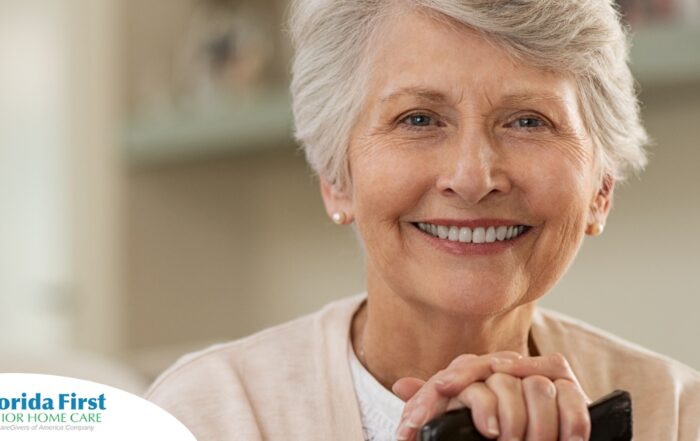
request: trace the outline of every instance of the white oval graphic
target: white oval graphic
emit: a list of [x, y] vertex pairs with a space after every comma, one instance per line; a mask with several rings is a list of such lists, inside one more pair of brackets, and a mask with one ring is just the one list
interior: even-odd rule
[[197, 441], [191, 432], [174, 417], [154, 404], [140, 397], [113, 387], [80, 379], [48, 375], [14, 374], [0, 374], [0, 440], [105, 440], [143, 440]]

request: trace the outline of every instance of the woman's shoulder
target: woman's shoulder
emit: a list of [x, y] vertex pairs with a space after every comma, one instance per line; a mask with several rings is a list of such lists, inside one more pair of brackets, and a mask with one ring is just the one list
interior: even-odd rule
[[334, 395], [345, 397], [352, 387], [346, 356], [349, 324], [352, 316], [363, 299], [362, 294], [332, 302], [316, 312], [237, 340], [221, 344], [184, 356], [158, 378], [145, 394], [146, 398], [168, 411], [186, 425], [198, 439], [281, 439], [291, 435], [290, 439], [318, 439], [318, 433], [325, 434], [326, 426], [313, 423], [317, 417], [327, 421], [338, 421], [341, 417], [330, 412], [352, 415], [352, 401], [330, 408], [328, 395], [337, 389], [342, 392]]
[[575, 352], [579, 355], [575, 358], [580, 359], [589, 356], [590, 364], [625, 367], [634, 366], [639, 369], [646, 370], [664, 371], [676, 378], [684, 379], [700, 383], [700, 373], [683, 363], [620, 337], [586, 322], [555, 311], [543, 308], [538, 308], [533, 321], [533, 333], [538, 344], [542, 341], [548, 352], [563, 351]]
[[667, 439], [669, 433], [678, 433], [678, 440], [695, 440], [700, 434], [700, 427], [697, 422], [697, 416], [700, 412], [700, 373], [678, 361], [621, 338], [582, 321], [554, 311], [538, 308], [533, 319], [533, 339], [542, 353], [560, 352], [567, 358], [585, 391], [592, 399], [596, 399], [616, 389], [627, 390], [632, 396], [635, 425], [635, 433], [639, 435], [639, 439]]

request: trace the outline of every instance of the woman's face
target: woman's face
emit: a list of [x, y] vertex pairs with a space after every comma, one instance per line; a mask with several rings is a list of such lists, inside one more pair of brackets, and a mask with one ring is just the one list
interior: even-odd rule
[[572, 79], [514, 62], [505, 52], [468, 29], [450, 26], [417, 13], [407, 13], [388, 22], [374, 50], [365, 105], [352, 134], [349, 150], [351, 186], [340, 192], [321, 182], [328, 211], [343, 210], [353, 216], [367, 252], [369, 287], [438, 309], [482, 316], [493, 315], [541, 297], [563, 274], [579, 248], [588, 223], [605, 220], [612, 185], [603, 186], [597, 169], [593, 145], [584, 128], [577, 103], [575, 84]]

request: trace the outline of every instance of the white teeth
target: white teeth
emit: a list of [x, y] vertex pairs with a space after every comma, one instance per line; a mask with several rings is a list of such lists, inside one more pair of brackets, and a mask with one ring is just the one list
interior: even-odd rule
[[478, 227], [473, 230], [472, 242], [477, 244], [482, 243], [485, 241], [485, 235], [486, 237], [485, 229], [481, 227]]
[[459, 228], [455, 226], [453, 226], [449, 228], [448, 239], [451, 241], [458, 241], [459, 239]]
[[459, 240], [460, 242], [464, 242], [467, 243], [471, 242], [472, 238], [472, 230], [468, 227], [462, 227], [461, 229], [460, 227]]
[[524, 225], [514, 226], [499, 226], [479, 227], [472, 229], [468, 227], [461, 227], [430, 224], [421, 222], [417, 224], [418, 228], [430, 235], [443, 239], [456, 242], [481, 244], [482, 243], [493, 243], [497, 241], [501, 241], [513, 239], [523, 233], [526, 227]]
[[489, 227], [486, 231], [486, 233], [485, 242], [490, 243], [492, 243], [496, 241], [496, 231], [494, 227]]
[[507, 227], [505, 226], [499, 226], [496, 230], [496, 236], [497, 240], [502, 241], [506, 238], [507, 231]]

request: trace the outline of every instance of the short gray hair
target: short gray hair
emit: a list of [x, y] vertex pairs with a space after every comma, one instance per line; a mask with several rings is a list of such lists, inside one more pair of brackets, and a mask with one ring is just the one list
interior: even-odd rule
[[649, 141], [641, 122], [634, 80], [628, 67], [629, 45], [626, 31], [611, 0], [294, 0], [290, 17], [290, 30], [295, 54], [293, 62], [291, 87], [296, 138], [304, 149], [307, 160], [316, 173], [341, 188], [349, 183], [347, 152], [351, 133], [365, 99], [364, 93], [369, 67], [366, 62], [371, 40], [384, 19], [398, 6], [418, 8], [473, 28], [524, 63], [545, 69], [572, 75], [576, 80], [583, 121], [597, 149], [603, 172], [620, 181], [644, 168], [647, 161], [644, 145]]

